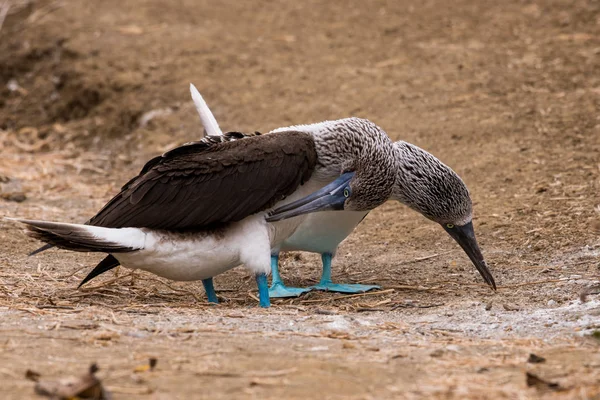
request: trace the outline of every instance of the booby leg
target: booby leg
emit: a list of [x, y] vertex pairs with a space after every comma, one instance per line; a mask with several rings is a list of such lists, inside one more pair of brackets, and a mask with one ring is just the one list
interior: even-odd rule
[[256, 280], [258, 288], [259, 294], [259, 306], [265, 308], [270, 307], [269, 290], [268, 285], [267, 278], [266, 274], [261, 273], [256, 275]]
[[206, 278], [208, 279], [203, 279], [202, 281], [209, 303], [218, 303], [218, 299], [216, 293], [214, 289], [213, 278]]
[[272, 298], [299, 297], [298, 296], [311, 290], [310, 288], [304, 288], [286, 287], [283, 282], [279, 273], [278, 266], [279, 254], [274, 254], [276, 255], [271, 255], [271, 263], [272, 283], [269, 289], [269, 297]]
[[311, 288], [318, 290], [345, 293], [360, 293], [375, 289], [379, 289], [381, 286], [373, 285], [351, 284], [334, 284], [331, 279], [331, 269], [332, 253], [323, 253], [322, 256], [323, 270], [320, 282]]

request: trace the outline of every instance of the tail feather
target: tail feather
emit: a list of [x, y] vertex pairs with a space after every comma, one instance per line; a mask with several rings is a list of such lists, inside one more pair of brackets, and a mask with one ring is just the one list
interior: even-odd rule
[[108, 255], [82, 280], [78, 287], [79, 289], [83, 285], [91, 280], [97, 276], [114, 268], [120, 265], [120, 263], [113, 255]]
[[205, 136], [216, 135], [221, 135], [223, 134], [214, 116], [206, 103], [201, 95], [193, 84], [190, 84], [190, 90], [193, 101], [200, 118], [205, 131]]
[[53, 244], [46, 244], [32, 252], [29, 253], [28, 256], [33, 256], [56, 246], [52, 245]]
[[[49, 245], [74, 251], [85, 252], [95, 252], [116, 253], [129, 252], [142, 249], [144, 245], [145, 235], [140, 229], [134, 228], [106, 228], [87, 225], [54, 222], [34, 220], [16, 219], [18, 221], [27, 225], [27, 234], [31, 237], [45, 242]], [[33, 252], [33, 254], [44, 250], [50, 246], [45, 246]]]

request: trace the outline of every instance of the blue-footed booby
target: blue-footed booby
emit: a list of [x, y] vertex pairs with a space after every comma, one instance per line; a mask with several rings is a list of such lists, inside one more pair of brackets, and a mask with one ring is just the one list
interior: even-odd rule
[[[397, 200], [442, 226], [448, 233], [463, 249], [482, 276], [485, 282], [495, 289], [495, 281], [487, 266], [477, 243], [472, 223], [472, 203], [466, 186], [459, 176], [449, 167], [432, 155], [419, 147], [403, 141], [398, 141], [393, 144], [395, 157], [399, 166], [390, 200]], [[363, 292], [379, 287], [375, 285], [347, 284], [334, 284], [331, 279], [331, 263], [339, 245], [367, 215], [370, 210], [358, 211], [350, 211], [344, 210], [313, 213], [306, 215], [293, 234], [272, 249], [271, 261], [272, 275], [272, 284], [269, 290], [270, 297], [288, 297], [297, 296], [312, 289], [351, 293]], [[310, 288], [295, 288], [285, 286], [279, 273], [278, 262], [280, 251], [295, 251], [313, 252], [321, 254], [323, 267], [320, 282]], [[192, 98], [207, 135], [223, 135], [212, 113], [196, 88], [191, 84]], [[274, 221], [282, 216], [289, 215], [284, 212], [290, 207], [283, 206], [274, 211], [267, 220]], [[310, 124], [275, 129], [269, 134], [285, 131], [310, 129]]]
[[[260, 305], [265, 307], [270, 305], [266, 278], [271, 269], [271, 250], [292, 234], [308, 213], [329, 210], [365, 211], [377, 207], [390, 196], [397, 166], [392, 143], [386, 133], [370, 121], [356, 117], [305, 126], [305, 130], [283, 131], [267, 135], [245, 135], [235, 132], [216, 137], [212, 136], [178, 147], [148, 161], [139, 174], [124, 185], [119, 193], [85, 224], [77, 224], [20, 219], [16, 219], [27, 225], [29, 235], [57, 247], [73, 251], [109, 253], [82, 283], [121, 264], [128, 268], [145, 270], [173, 280], [203, 280], [209, 301], [217, 301], [211, 278], [241, 264], [255, 274], [259, 291]], [[277, 216], [277, 223], [264, 220], [269, 210], [299, 201], [286, 209], [290, 216]]]

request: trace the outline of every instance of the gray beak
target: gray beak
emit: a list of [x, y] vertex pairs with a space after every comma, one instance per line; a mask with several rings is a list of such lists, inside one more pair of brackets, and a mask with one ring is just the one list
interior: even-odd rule
[[483, 278], [486, 283], [496, 290], [496, 284], [491, 272], [490, 272], [486, 263], [476, 240], [472, 221], [462, 226], [455, 226], [449, 229], [446, 225], [442, 225], [451, 237], [455, 239], [468, 256]]

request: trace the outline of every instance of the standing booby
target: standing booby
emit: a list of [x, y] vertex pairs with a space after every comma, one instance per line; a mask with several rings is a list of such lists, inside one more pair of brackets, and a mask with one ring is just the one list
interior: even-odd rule
[[[482, 276], [485, 282], [495, 289], [496, 285], [477, 243], [472, 223], [472, 203], [466, 185], [454, 171], [431, 154], [416, 146], [403, 141], [399, 141], [394, 144], [395, 157], [399, 165], [393, 190], [390, 199], [399, 201], [433, 221], [439, 223], [464, 250]], [[269, 290], [270, 297], [288, 297], [297, 296], [312, 289], [352, 293], [363, 292], [379, 287], [375, 285], [345, 284], [334, 284], [331, 279], [331, 262], [340, 244], [368, 214], [368, 211], [334, 211], [308, 214], [292, 235], [272, 249], [271, 261], [272, 275], [272, 284]], [[321, 254], [323, 267], [320, 281], [317, 285], [307, 288], [285, 287], [278, 270], [279, 251], [311, 251]], [[207, 134], [216, 136], [222, 133], [212, 113], [195, 87], [191, 85], [192, 98]], [[285, 215], [286, 206], [275, 211], [267, 220], [272, 221], [278, 220], [277, 214]], [[297, 129], [306, 129], [305, 125], [274, 129], [271, 133]]]
[[[125, 184], [119, 193], [85, 224], [77, 224], [17, 219], [27, 225], [29, 235], [57, 247], [75, 251], [110, 253], [82, 283], [121, 264], [132, 269], [142, 269], [173, 280], [203, 280], [209, 299], [216, 300], [211, 277], [242, 264], [255, 274], [259, 291], [260, 305], [266, 307], [270, 305], [266, 277], [270, 270], [270, 251], [293, 233], [307, 213], [333, 209], [364, 210], [375, 208], [387, 199], [391, 193], [396, 165], [391, 141], [384, 131], [368, 120], [348, 118], [306, 126], [306, 130], [281, 132], [267, 135], [254, 135], [243, 140], [227, 140], [211, 137], [178, 147], [150, 160], [138, 175]], [[279, 217], [278, 222], [268, 223], [265, 216], [269, 209], [299, 201], [285, 209], [298, 218]], [[229, 139], [244, 135], [229, 133]]]

